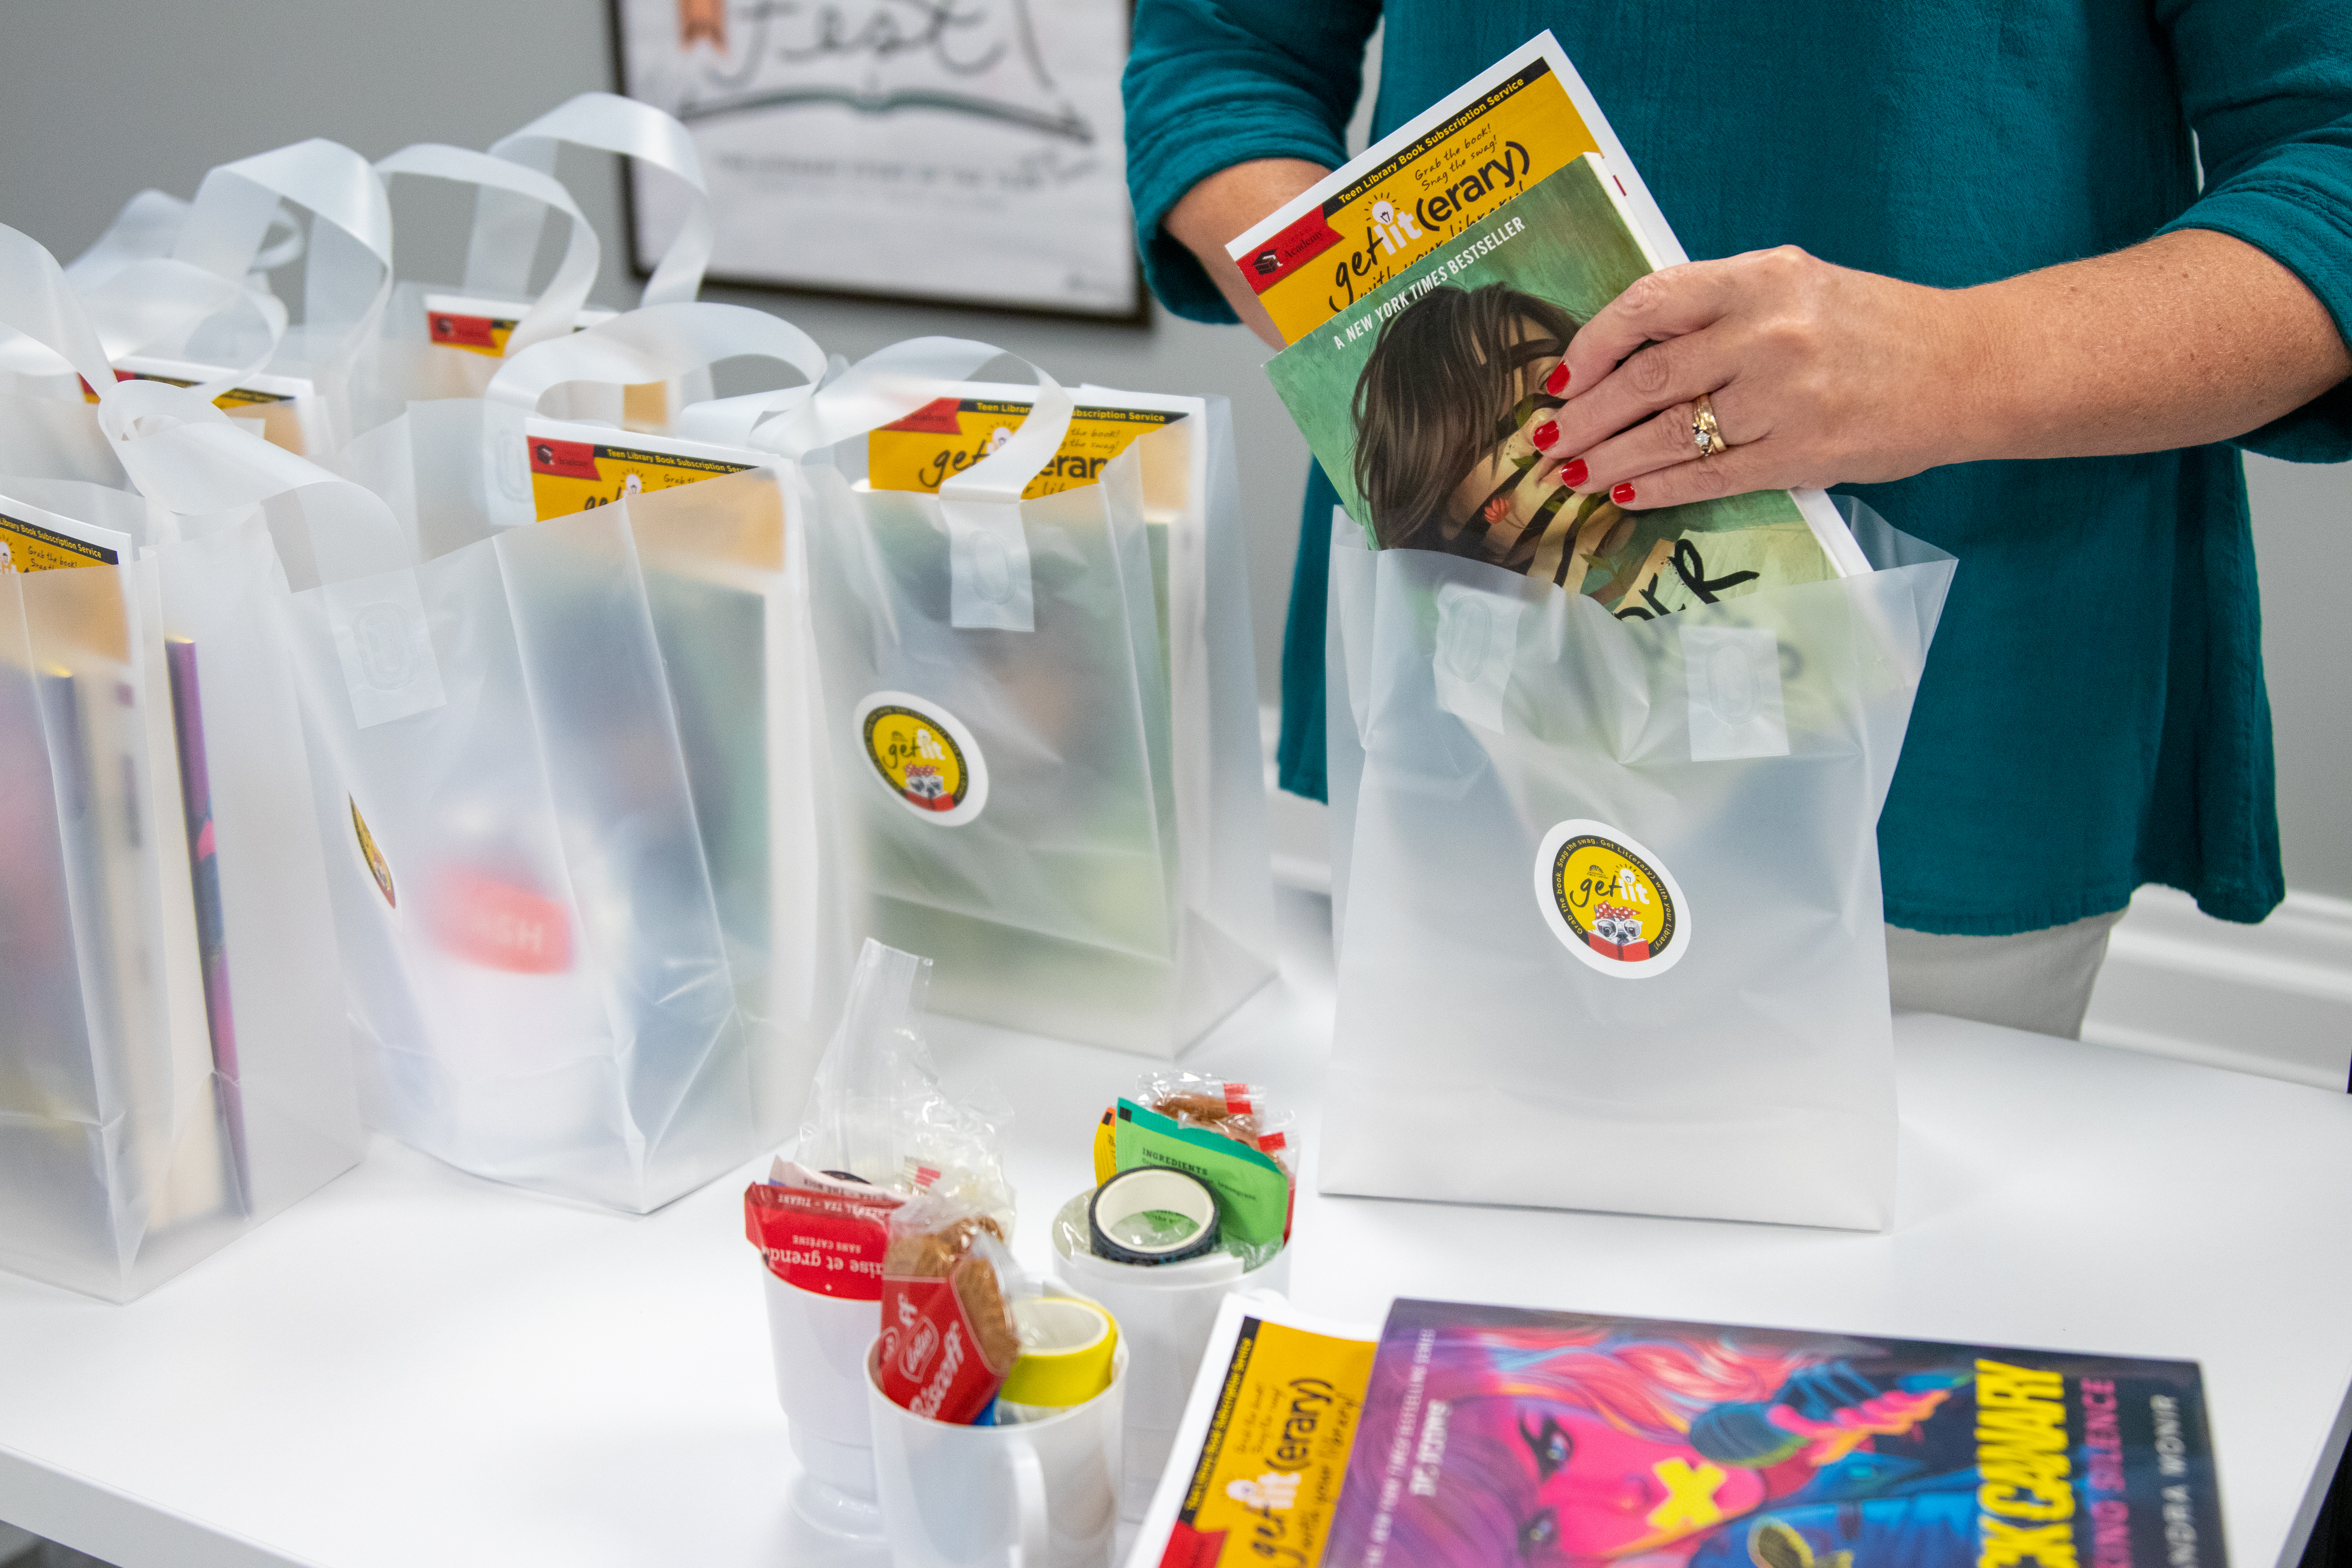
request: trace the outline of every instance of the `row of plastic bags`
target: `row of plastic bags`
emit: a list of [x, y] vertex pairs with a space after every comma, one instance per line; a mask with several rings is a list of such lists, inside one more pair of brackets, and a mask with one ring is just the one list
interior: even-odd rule
[[[864, 935], [936, 959], [935, 1010], [1170, 1057], [1271, 976], [1271, 905], [1230, 421], [1222, 401], [973, 382], [998, 351], [962, 340], [917, 339], [848, 365], [769, 314], [690, 301], [709, 242], [707, 205], [694, 204], [635, 311], [599, 320], [581, 309], [596, 268], [595, 237], [549, 169], [565, 142], [644, 157], [702, 197], [690, 141], [644, 105], [589, 94], [482, 153], [420, 146], [375, 164], [313, 142], [215, 170], [185, 207], [149, 192], [71, 268], [0, 228], [0, 535], [26, 548], [0, 580], [0, 1264], [117, 1300], [138, 1294], [352, 1164], [365, 1121], [468, 1171], [634, 1212], [668, 1202], [779, 1139], [797, 1111]], [[386, 182], [404, 174], [480, 186], [467, 279], [449, 294], [394, 276]], [[713, 400], [708, 367], [748, 354], [780, 362], [793, 385]], [[563, 249], [536, 300], [524, 289], [546, 212], [570, 220]], [[304, 246], [300, 321], [267, 289]]]

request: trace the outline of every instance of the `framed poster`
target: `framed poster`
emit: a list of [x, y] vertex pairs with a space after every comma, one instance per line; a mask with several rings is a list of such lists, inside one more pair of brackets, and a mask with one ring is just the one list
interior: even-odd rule
[[[915, 300], [1140, 321], [1145, 305], [1126, 193], [1120, 81], [1129, 43], [1129, 0], [612, 0], [623, 90], [677, 116], [694, 134], [715, 208], [716, 245], [708, 277], [716, 283]], [[669, 181], [630, 166], [628, 221], [633, 254], [643, 265], [682, 218], [681, 195]]]

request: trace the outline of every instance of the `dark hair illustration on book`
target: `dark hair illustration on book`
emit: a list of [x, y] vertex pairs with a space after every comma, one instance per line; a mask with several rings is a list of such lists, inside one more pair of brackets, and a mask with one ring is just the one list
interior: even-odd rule
[[1353, 394], [1355, 482], [1381, 547], [1426, 549], [1467, 555], [1567, 585], [1571, 565], [1622, 543], [1633, 522], [1603, 497], [1579, 497], [1561, 482], [1560, 465], [1538, 452], [1529, 435], [1563, 404], [1546, 385], [1582, 322], [1556, 303], [1497, 282], [1473, 289], [1436, 287], [1386, 321]]

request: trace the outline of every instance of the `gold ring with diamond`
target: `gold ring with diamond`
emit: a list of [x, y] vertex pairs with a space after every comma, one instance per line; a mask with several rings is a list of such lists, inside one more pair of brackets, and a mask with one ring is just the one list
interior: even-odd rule
[[1694, 443], [1701, 458], [1710, 458], [1729, 449], [1729, 444], [1724, 439], [1712, 407], [1710, 395], [1701, 394], [1694, 402], [1691, 418], [1691, 427]]

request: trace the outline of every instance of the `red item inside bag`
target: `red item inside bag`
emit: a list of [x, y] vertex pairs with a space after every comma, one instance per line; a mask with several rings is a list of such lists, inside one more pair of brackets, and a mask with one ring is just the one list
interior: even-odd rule
[[888, 1215], [903, 1200], [878, 1189], [872, 1196], [831, 1194], [755, 1182], [745, 1192], [746, 1236], [761, 1252], [772, 1273], [797, 1288], [845, 1300], [877, 1300], [882, 1296]]

